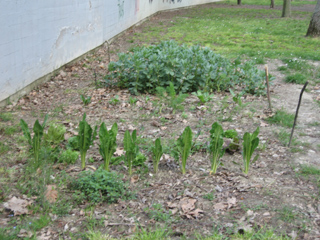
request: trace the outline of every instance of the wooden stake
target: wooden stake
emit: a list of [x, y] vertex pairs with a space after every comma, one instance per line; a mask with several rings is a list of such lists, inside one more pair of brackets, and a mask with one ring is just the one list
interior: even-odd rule
[[288, 147], [290, 147], [294, 131], [295, 125], [296, 125], [296, 121], [297, 119], [300, 106], [303, 93], [305, 89], [308, 84], [308, 80], [304, 85], [301, 91], [298, 104], [296, 111], [296, 113], [293, 126], [292, 129], [290, 138], [289, 142]]
[[272, 113], [272, 108], [271, 104], [270, 93], [269, 82], [268, 69], [268, 65], [265, 65], [266, 78], [267, 88], [267, 95], [269, 104], [269, 108]]

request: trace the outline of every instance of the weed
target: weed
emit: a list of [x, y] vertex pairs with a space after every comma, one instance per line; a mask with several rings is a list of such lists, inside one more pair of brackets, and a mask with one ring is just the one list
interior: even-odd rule
[[153, 156], [153, 160], [154, 172], [157, 173], [158, 171], [158, 167], [160, 160], [161, 157], [163, 153], [161, 142], [161, 139], [159, 138], [157, 138], [155, 142], [155, 146], [152, 148]]
[[301, 165], [300, 173], [303, 175], [320, 175], [320, 169], [310, 165]]
[[196, 91], [198, 92], [194, 92], [191, 94], [197, 96], [201, 103], [202, 104], [204, 104], [212, 99], [214, 95], [212, 94], [207, 93], [209, 92], [204, 92], [200, 90]]
[[162, 205], [158, 203], [159, 204], [154, 204], [149, 208], [145, 208], [144, 211], [148, 214], [149, 218], [154, 219], [156, 221], [161, 221], [166, 222], [170, 220], [172, 215], [171, 212], [166, 211]]
[[279, 216], [279, 220], [280, 219], [285, 222], [291, 222], [295, 220], [297, 218], [298, 214], [295, 210], [295, 208], [293, 207], [288, 206], [284, 206], [283, 208], [277, 210]]
[[43, 136], [45, 143], [46, 143], [50, 145], [57, 145], [63, 141], [64, 139], [64, 135], [66, 132], [66, 128], [61, 124], [50, 124], [48, 129], [47, 133], [44, 133], [44, 138]]
[[115, 97], [110, 99], [109, 103], [113, 105], [115, 105], [121, 102], [120, 101], [120, 100], [118, 95], [115, 95]]
[[142, 228], [141, 230], [136, 232], [137, 233], [133, 236], [133, 240], [161, 240], [170, 239], [169, 237], [171, 233], [171, 232], [170, 228], [157, 227], [155, 230], [147, 230]]
[[126, 160], [128, 167], [129, 175], [132, 175], [132, 170], [133, 162], [137, 155], [139, 151], [139, 148], [137, 144], [137, 139], [136, 130], [133, 131], [131, 136], [130, 133], [127, 129], [124, 136], [123, 146], [124, 144], [124, 149], [126, 152]]
[[81, 172], [76, 180], [73, 181], [71, 185], [73, 189], [81, 191], [84, 195], [86, 199], [94, 203], [105, 202], [112, 203], [117, 202], [119, 198], [126, 199], [129, 195], [129, 193], [126, 186], [122, 180], [122, 176], [117, 174], [113, 172], [109, 172], [101, 168], [92, 173], [88, 171]]
[[91, 103], [91, 98], [93, 97], [89, 96], [80, 95], [80, 98], [85, 106]]
[[72, 149], [68, 149], [64, 151], [63, 151], [58, 159], [58, 162], [62, 163], [73, 164], [76, 162], [79, 156], [79, 152], [75, 151], [72, 150]]
[[211, 193], [208, 193], [202, 196], [202, 198], [206, 199], [210, 201], [213, 201], [215, 197], [213, 192], [209, 192]]
[[267, 122], [268, 122], [272, 124], [277, 124], [285, 127], [289, 127], [289, 128], [293, 126], [294, 118], [294, 114], [290, 114], [286, 112], [282, 109], [283, 110], [277, 110], [275, 114], [267, 119], [266, 118]]
[[130, 105], [135, 105], [138, 100], [137, 98], [134, 98], [130, 96], [129, 101]]
[[296, 73], [291, 75], [286, 76], [285, 81], [285, 82], [289, 83], [304, 84], [305, 84], [305, 83], [307, 80], [306, 76], [300, 73]]
[[9, 151], [10, 149], [10, 147], [6, 144], [2, 142], [0, 142], [0, 155], [1, 155]]
[[0, 113], [0, 120], [6, 122], [13, 120], [13, 116], [12, 113], [6, 112], [8, 113]]

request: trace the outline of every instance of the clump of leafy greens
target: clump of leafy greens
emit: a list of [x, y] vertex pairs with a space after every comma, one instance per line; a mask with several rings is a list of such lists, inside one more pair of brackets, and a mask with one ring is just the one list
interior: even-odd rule
[[132, 169], [133, 163], [137, 156], [139, 152], [139, 148], [137, 144], [137, 139], [136, 130], [133, 131], [131, 136], [130, 133], [128, 130], [126, 130], [123, 143], [124, 145], [124, 149], [126, 152], [125, 157], [126, 155], [126, 160], [128, 167], [129, 175], [132, 175]]
[[20, 121], [20, 125], [24, 135], [28, 141], [28, 142], [32, 148], [34, 155], [35, 161], [35, 165], [39, 165], [39, 157], [41, 140], [43, 135], [46, 122], [48, 118], [48, 115], [46, 115], [42, 126], [37, 119], [35, 122], [33, 128], [34, 135], [32, 139], [31, 136], [30, 131], [26, 122], [22, 119]]
[[185, 174], [186, 172], [186, 161], [189, 155], [190, 155], [192, 144], [192, 131], [190, 127], [188, 125], [180, 136], [177, 141], [177, 147], [181, 157], [181, 166], [182, 174]]
[[197, 45], [189, 47], [185, 45], [180, 45], [174, 41], [164, 41], [157, 45], [152, 45], [148, 47], [137, 47], [131, 53], [118, 53], [119, 61], [110, 63], [108, 67], [109, 72], [105, 77], [107, 84], [116, 79], [118, 87], [123, 88], [127, 88], [132, 94], [145, 93], [149, 93], [154, 94], [156, 87], [160, 87], [167, 88], [172, 81], [177, 93], [185, 93], [194, 92], [198, 90], [204, 90], [205, 92], [222, 91], [239, 86], [247, 93], [260, 95], [265, 93], [264, 72], [256, 68], [253, 62], [248, 62], [242, 63], [238, 58], [233, 62], [215, 53], [208, 48]]
[[97, 133], [97, 127], [96, 125], [94, 131], [90, 125], [89, 125], [85, 119], [86, 119], [86, 114], [84, 113], [82, 121], [80, 121], [79, 126], [77, 138], [79, 148], [81, 157], [81, 168], [84, 169], [85, 167], [85, 162], [86, 154], [90, 146], [93, 145], [93, 142], [96, 137]]
[[217, 122], [215, 122], [212, 126], [211, 130], [210, 131], [210, 151], [212, 156], [211, 157], [211, 173], [215, 174], [219, 165], [221, 164], [221, 161], [219, 159], [224, 155], [225, 151], [222, 147], [224, 142], [223, 139], [224, 132], [222, 126]]
[[118, 128], [117, 123], [114, 123], [111, 129], [108, 131], [105, 125], [105, 123], [102, 123], [100, 127], [99, 133], [99, 137], [100, 141], [99, 151], [102, 156], [104, 160], [104, 169], [109, 172], [109, 166], [111, 158], [116, 150], [117, 145], [116, 142], [116, 137], [118, 132]]
[[243, 137], [243, 153], [244, 169], [244, 173], [247, 174], [248, 174], [250, 164], [255, 162], [258, 159], [259, 155], [256, 155], [254, 159], [251, 162], [251, 158], [253, 154], [255, 149], [257, 148], [259, 144], [259, 140], [258, 136], [259, 132], [259, 127], [257, 127], [257, 129], [251, 134], [248, 132], [245, 133]]

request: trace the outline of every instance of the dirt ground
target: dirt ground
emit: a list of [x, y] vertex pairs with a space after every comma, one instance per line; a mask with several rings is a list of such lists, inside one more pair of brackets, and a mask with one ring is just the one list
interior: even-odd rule
[[[300, 164], [308, 164], [320, 168], [320, 126], [312, 123], [320, 122], [320, 107], [313, 101], [320, 98], [320, 86], [310, 86], [304, 94], [299, 114], [298, 123], [294, 137], [306, 144], [295, 146], [301, 151], [293, 152], [279, 141], [275, 134], [282, 128], [266, 123], [268, 102], [266, 97], [246, 96], [243, 101], [246, 106], [240, 111], [235, 110], [236, 106], [228, 93], [216, 93], [206, 107], [199, 107], [197, 97], [190, 95], [183, 104], [185, 108], [185, 116], [180, 112], [174, 113], [166, 107], [160, 116], [153, 115], [155, 108], [152, 102], [157, 98], [150, 95], [150, 101], [146, 101], [146, 95], [134, 96], [139, 101], [130, 105], [128, 91], [111, 88], [96, 88], [96, 84], [101, 81], [106, 73], [110, 55], [111, 61], [117, 59], [116, 52], [125, 52], [133, 46], [128, 40], [136, 32], [159, 21], [168, 22], [173, 16], [182, 15], [186, 9], [158, 14], [139, 26], [132, 28], [110, 44], [102, 47], [88, 54], [82, 59], [64, 67], [59, 74], [15, 103], [4, 108], [0, 112], [12, 112], [16, 119], [22, 118], [31, 126], [37, 118], [42, 121], [44, 114], [49, 114], [49, 120], [64, 124], [67, 129], [66, 139], [74, 134], [83, 114], [87, 113], [87, 121], [94, 125], [103, 122], [109, 127], [116, 121], [119, 127], [118, 146], [121, 147], [124, 131], [136, 129], [141, 139], [152, 139], [149, 144], [159, 137], [167, 141], [177, 138], [186, 126], [190, 126], [194, 132], [202, 130], [197, 142], [205, 144], [208, 139], [212, 123], [225, 117], [231, 117], [233, 121], [222, 121], [223, 129], [236, 129], [241, 136], [247, 131], [252, 132], [260, 125], [259, 137], [263, 147], [258, 151], [260, 155], [259, 160], [252, 165], [247, 176], [241, 172], [242, 160], [241, 153], [225, 154], [222, 159], [224, 165], [219, 167], [216, 175], [210, 175], [209, 155], [200, 148], [187, 160], [187, 175], [182, 175], [179, 166], [171, 156], [167, 155], [161, 160], [158, 174], [153, 175], [151, 154], [142, 149], [148, 156], [149, 174], [136, 174], [130, 179], [123, 165], [112, 166], [111, 169], [126, 175], [126, 180], [131, 180], [130, 189], [136, 192], [136, 198], [114, 204], [98, 204], [89, 217], [99, 220], [105, 218], [102, 225], [98, 225], [97, 230], [117, 238], [130, 236], [139, 230], [139, 226], [152, 229], [157, 224], [171, 231], [173, 239], [193, 237], [196, 232], [209, 236], [215, 230], [229, 236], [235, 233], [252, 229], [273, 228], [277, 233], [298, 239], [320, 239], [320, 214], [319, 191], [316, 181], [299, 175]], [[87, 202], [80, 205], [74, 205], [68, 215], [60, 217], [50, 213], [52, 222], [37, 233], [37, 237], [45, 236], [49, 239], [71, 239], [70, 235], [76, 236], [86, 229], [88, 216], [82, 212], [91, 204]], [[276, 79], [271, 87], [272, 103], [273, 109], [284, 109], [291, 113], [295, 113], [302, 85], [283, 83], [284, 75], [276, 69], [283, 64], [280, 60], [268, 60], [269, 71]], [[21, 146], [13, 143], [13, 149], [4, 160], [5, 167], [16, 172], [5, 184], [15, 184], [27, 160], [12, 157], [21, 150]], [[154, 204], [161, 204], [164, 208], [156, 211], [167, 215], [170, 209], [173, 214], [168, 221], [152, 218], [146, 209], [152, 209]], [[95, 145], [89, 150], [87, 158], [93, 157], [95, 161], [89, 164], [97, 169], [103, 162], [98, 150], [98, 140]], [[54, 171], [56, 175], [62, 169], [75, 178], [79, 172], [80, 159], [75, 165], [62, 166]], [[80, 93], [92, 97], [90, 105], [84, 106], [79, 97]], [[12, 217], [3, 210], [1, 224], [6, 227]], [[13, 196], [22, 197], [21, 193], [15, 189], [8, 195], [4, 196], [4, 202]], [[109, 103], [118, 94], [120, 102], [116, 105]], [[71, 195], [65, 187], [59, 190], [59, 194]], [[228, 106], [222, 113], [220, 109], [226, 101]], [[223, 6], [210, 4], [201, 7], [214, 7]], [[319, 61], [312, 64], [319, 65]]]

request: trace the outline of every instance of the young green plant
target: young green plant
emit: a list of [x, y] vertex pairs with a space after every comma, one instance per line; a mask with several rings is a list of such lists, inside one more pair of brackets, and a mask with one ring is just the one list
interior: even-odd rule
[[215, 174], [219, 165], [221, 164], [221, 161], [219, 159], [223, 156], [225, 152], [223, 149], [223, 138], [224, 132], [222, 126], [217, 122], [214, 122], [210, 131], [210, 140], [211, 138], [210, 145], [210, 151], [212, 155], [211, 160], [211, 173]]
[[190, 127], [186, 127], [184, 131], [180, 136], [177, 141], [177, 145], [179, 152], [181, 156], [181, 160], [182, 162], [181, 166], [182, 174], [185, 174], [186, 172], [186, 168], [185, 170], [186, 165], [186, 161], [191, 151], [192, 143], [192, 131]]
[[94, 131], [90, 125], [89, 125], [85, 119], [86, 119], [86, 115], [84, 112], [83, 119], [79, 124], [79, 128], [77, 138], [78, 141], [81, 158], [81, 168], [84, 169], [85, 167], [85, 160], [87, 152], [91, 145], [93, 145], [93, 142], [96, 137], [97, 133], [97, 127], [96, 125]]
[[202, 104], [204, 104], [212, 99], [214, 95], [212, 94], [207, 93], [209, 92], [203, 92], [200, 90], [196, 91], [198, 92], [193, 92], [192, 95], [197, 96], [201, 103]]
[[32, 139], [31, 136], [30, 131], [26, 122], [22, 119], [20, 119], [20, 125], [24, 135], [27, 138], [28, 142], [32, 148], [34, 154], [35, 162], [37, 165], [39, 162], [39, 157], [41, 140], [43, 135], [46, 122], [48, 118], [48, 115], [46, 115], [42, 126], [37, 119], [35, 122], [33, 128], [34, 135]]
[[114, 123], [111, 129], [108, 131], [106, 127], [104, 122], [103, 122], [100, 127], [99, 134], [100, 144], [99, 151], [104, 160], [104, 169], [108, 171], [109, 171], [109, 166], [111, 158], [116, 150], [117, 145], [116, 142], [116, 137], [118, 132], [118, 128], [117, 123]]
[[245, 133], [243, 137], [243, 153], [244, 169], [244, 173], [247, 174], [248, 174], [249, 168], [250, 163], [253, 163], [258, 159], [259, 155], [256, 155], [252, 162], [251, 159], [251, 158], [255, 149], [257, 148], [259, 144], [259, 140], [258, 136], [259, 132], [259, 127], [257, 127], [257, 129], [251, 134], [248, 132]]
[[155, 146], [152, 148], [153, 156], [153, 160], [154, 172], [157, 173], [158, 171], [158, 167], [160, 159], [163, 153], [161, 142], [161, 139], [159, 138], [157, 138], [155, 142]]
[[90, 104], [91, 100], [91, 96], [89, 96], [85, 97], [84, 95], [80, 95], [80, 97], [84, 105], [86, 105]]
[[128, 165], [129, 173], [129, 175], [132, 175], [132, 168], [133, 162], [137, 155], [139, 151], [139, 149], [137, 145], [137, 139], [136, 130], [133, 131], [131, 136], [130, 133], [127, 129], [124, 136], [124, 149], [126, 152], [126, 161]]

